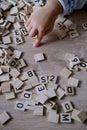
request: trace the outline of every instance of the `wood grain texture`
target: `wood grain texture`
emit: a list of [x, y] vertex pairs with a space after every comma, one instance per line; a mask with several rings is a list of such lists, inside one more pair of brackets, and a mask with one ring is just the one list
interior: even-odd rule
[[[81, 26], [82, 23], [87, 21], [87, 11], [78, 11], [69, 16], [68, 16], [72, 21], [78, 24], [77, 30], [79, 31], [80, 35], [81, 36], [75, 39], [71, 39], [68, 37], [67, 37], [62, 40], [58, 40], [58, 39], [54, 33], [55, 32], [54, 29], [52, 33], [51, 33], [43, 39], [43, 43], [40, 47], [36, 48], [35, 49], [32, 45], [34, 41], [33, 39], [26, 36], [26, 41], [24, 44], [18, 45], [17, 45], [14, 43], [11, 44], [14, 48], [24, 52], [24, 54], [23, 58], [27, 60], [28, 66], [25, 70], [32, 69], [36, 70], [37, 74], [39, 75], [43, 75], [53, 73], [57, 75], [59, 75], [60, 70], [62, 70], [64, 66], [65, 68], [66, 62], [64, 61], [64, 57], [67, 52], [77, 54], [79, 57], [84, 58], [85, 61], [87, 61], [87, 31], [84, 31]], [[14, 108], [14, 104], [17, 99], [15, 99], [11, 101], [6, 101], [4, 95], [0, 95], [0, 112], [5, 110], [11, 114], [13, 119], [4, 126], [0, 126], [0, 130], [86, 130], [87, 128], [87, 124], [83, 124], [78, 122], [75, 122], [71, 124], [56, 124], [48, 122], [46, 117], [44, 115], [43, 117], [39, 116], [34, 116], [32, 111], [28, 111], [24, 112], [15, 110]], [[87, 111], [87, 72], [82, 71], [80, 72], [75, 73], [74, 77], [82, 81], [81, 82], [81, 83], [78, 89], [77, 88], [76, 96], [71, 97], [67, 96], [64, 100], [59, 101], [57, 101], [61, 103], [67, 100], [71, 100], [73, 103], [76, 109], [85, 109], [83, 110]], [[46, 54], [47, 58], [47, 60], [39, 63], [34, 61], [34, 54], [42, 52]], [[63, 77], [59, 82], [60, 83], [62, 87], [66, 85], [66, 81]]]

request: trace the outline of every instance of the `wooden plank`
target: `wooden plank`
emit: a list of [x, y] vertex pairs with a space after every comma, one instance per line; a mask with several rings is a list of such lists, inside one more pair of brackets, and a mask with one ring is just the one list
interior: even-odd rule
[[82, 61], [78, 64], [78, 68], [81, 70], [87, 71], [87, 63], [86, 62], [82, 62]]
[[27, 70], [26, 73], [29, 78], [32, 78], [36, 76], [33, 70]]

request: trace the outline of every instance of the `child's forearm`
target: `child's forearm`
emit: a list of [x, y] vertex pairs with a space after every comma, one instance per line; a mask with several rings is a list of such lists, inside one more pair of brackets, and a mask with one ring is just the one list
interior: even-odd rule
[[47, 0], [47, 2], [46, 6], [50, 7], [48, 9], [53, 12], [51, 12], [52, 14], [52, 15], [56, 17], [57, 16], [61, 13], [62, 13], [63, 9], [62, 6], [58, 0]]
[[[62, 10], [62, 14], [65, 15], [69, 14], [70, 13], [74, 11], [72, 10], [81, 9], [87, 2], [87, 0], [58, 0], [56, 1], [60, 1], [59, 2], [63, 9]], [[48, 0], [49, 2], [53, 0]], [[54, 3], [54, 0], [53, 1]]]

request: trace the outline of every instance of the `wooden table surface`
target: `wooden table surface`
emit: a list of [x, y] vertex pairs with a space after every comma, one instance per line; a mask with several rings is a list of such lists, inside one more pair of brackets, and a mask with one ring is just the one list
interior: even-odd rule
[[[29, 66], [24, 69], [26, 70], [30, 69], [34, 69], [37, 73], [38, 75], [42, 74], [46, 74], [53, 73], [59, 75], [60, 70], [66, 65], [66, 62], [64, 61], [64, 57], [67, 52], [76, 54], [81, 58], [83, 58], [86, 62], [87, 60], [87, 31], [85, 31], [83, 30], [81, 25], [82, 23], [87, 21], [87, 11], [78, 11], [67, 17], [70, 19], [75, 23], [77, 23], [78, 26], [77, 29], [81, 36], [73, 40], [68, 37], [67, 37], [62, 40], [58, 40], [58, 39], [54, 32], [56, 31], [51, 32], [48, 36], [47, 36], [43, 39], [43, 43], [40, 47], [36, 48], [35, 49], [32, 45], [34, 41], [34, 39], [30, 38], [27, 35], [26, 37], [26, 41], [25, 43], [21, 45], [17, 45], [14, 43], [13, 43], [10, 45], [17, 49], [24, 52], [23, 58], [27, 61], [28, 65]], [[6, 101], [4, 95], [0, 95], [0, 111], [4, 111], [5, 110], [11, 114], [13, 119], [5, 125], [4, 126], [0, 126], [0, 130], [86, 130], [87, 128], [87, 123], [83, 124], [76, 121], [71, 124], [56, 124], [48, 122], [46, 116], [34, 116], [32, 111], [28, 111], [24, 112], [18, 111], [14, 109], [14, 103], [17, 99], [9, 101]], [[80, 72], [76, 72], [73, 77], [75, 77], [82, 81], [81, 82], [81, 83], [78, 89], [77, 88], [77, 92], [76, 96], [71, 97], [67, 97], [60, 101], [61, 102], [68, 100], [71, 100], [76, 108], [80, 110], [83, 109], [86, 111], [87, 111], [87, 72], [81, 71]], [[36, 63], [34, 60], [34, 54], [39, 53], [39, 52], [43, 52], [46, 54], [47, 60], [39, 63]], [[62, 87], [66, 85], [66, 81], [62, 78], [62, 81], [60, 78], [60, 84]]]

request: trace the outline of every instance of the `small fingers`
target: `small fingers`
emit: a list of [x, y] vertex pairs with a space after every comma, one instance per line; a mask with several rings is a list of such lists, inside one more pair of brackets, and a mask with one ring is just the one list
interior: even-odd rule
[[31, 31], [32, 27], [31, 23], [27, 28], [28, 33]]
[[25, 27], [29, 26], [29, 25], [31, 21], [32, 20], [28, 19], [25, 25], [27, 26]]
[[44, 35], [46, 35], [52, 31], [51, 29], [49, 30], [47, 30]]
[[38, 33], [37, 29], [36, 29], [33, 27], [29, 33], [29, 36], [32, 37], [36, 36]]
[[37, 38], [33, 46], [36, 47], [38, 47], [39, 46], [42, 39], [44, 35], [43, 33], [39, 32], [37, 36]]

